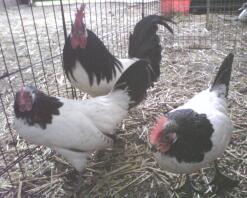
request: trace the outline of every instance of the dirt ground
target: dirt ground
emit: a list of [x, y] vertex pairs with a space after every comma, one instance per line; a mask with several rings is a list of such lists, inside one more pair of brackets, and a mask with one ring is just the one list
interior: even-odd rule
[[[215, 15], [211, 15], [207, 24], [205, 15], [199, 16], [174, 16], [177, 25], [173, 26], [175, 35], [170, 34], [162, 28], [159, 32], [163, 49], [160, 80], [148, 92], [146, 100], [130, 112], [128, 117], [117, 128], [118, 140], [112, 149], [99, 152], [93, 155], [83, 176], [80, 197], [179, 197], [173, 189], [179, 184], [180, 176], [160, 169], [154, 159], [148, 145], [147, 136], [157, 116], [182, 104], [199, 91], [205, 89], [213, 78], [224, 57], [231, 51], [235, 53], [234, 65], [228, 100], [229, 106], [229, 113], [235, 128], [230, 145], [220, 160], [220, 170], [240, 181], [239, 187], [219, 195], [213, 195], [207, 185], [213, 177], [213, 168], [209, 167], [197, 172], [192, 175], [195, 183], [206, 191], [205, 196], [195, 195], [195, 197], [236, 197], [240, 198], [247, 197], [247, 141], [246, 137], [247, 127], [247, 44], [247, 25], [225, 21]], [[5, 159], [9, 164], [18, 158], [15, 149], [15, 145], [21, 155], [25, 154], [29, 148], [35, 148], [34, 152], [21, 160], [20, 164], [15, 165], [0, 178], [0, 198], [7, 192], [7, 197], [17, 197], [18, 192], [24, 197], [73, 197], [74, 188], [78, 181], [78, 174], [62, 157], [57, 155], [48, 148], [37, 148], [33, 145], [28, 146], [13, 130], [13, 139], [8, 131], [8, 121], [12, 127], [13, 117], [13, 92], [18, 88], [22, 81], [20, 72], [15, 72], [8, 78], [1, 79], [1, 97], [8, 117], [7, 121], [4, 114], [0, 112], [1, 125], [0, 129], [1, 149], [5, 154]], [[5, 12], [1, 10], [0, 17], [4, 22], [0, 24], [0, 38], [6, 38], [0, 43], [10, 73], [31, 64], [47, 59], [44, 63], [37, 63], [33, 69], [29, 67], [22, 72], [24, 81], [32, 84], [36, 83], [39, 88], [53, 95], [60, 95], [71, 98], [71, 89], [62, 72], [60, 55], [63, 44], [63, 30], [58, 6], [56, 8], [58, 27], [54, 26], [54, 19], [52, 7], [46, 9], [47, 25], [50, 38], [50, 45], [47, 36], [47, 32], [40, 8], [34, 8], [35, 18], [40, 20], [37, 24], [38, 41], [36, 37], [36, 33], [32, 20], [28, 20], [31, 12], [29, 8], [22, 7], [27, 39], [31, 62], [25, 46], [25, 38], [21, 32], [21, 23], [18, 19], [12, 27], [19, 60], [19, 66], [13, 47], [10, 31], [5, 29], [8, 25]], [[133, 26], [140, 18], [141, 6], [121, 4], [113, 6], [109, 4], [104, 8], [107, 13], [103, 15], [101, 23], [92, 13], [92, 19], [87, 25], [100, 35], [111, 51], [118, 56], [125, 57], [127, 53], [128, 33], [132, 30]], [[66, 21], [68, 28], [70, 23], [69, 12], [69, 7], [66, 7]], [[6, 67], [0, 63], [0, 77], [6, 73]], [[17, 14], [17, 10], [9, 8], [10, 18]], [[0, 169], [6, 168], [1, 154]], [[84, 94], [77, 92], [79, 98], [83, 98]], [[153, 12], [158, 9], [157, 5], [153, 5]], [[96, 6], [92, 5], [91, 10], [98, 10]], [[9, 181], [10, 176], [14, 185], [14, 189]], [[24, 173], [21, 173], [20, 166]], [[132, 16], [132, 21], [128, 20]], [[52, 56], [56, 58], [48, 59]], [[3, 110], [3, 104], [0, 108]]]

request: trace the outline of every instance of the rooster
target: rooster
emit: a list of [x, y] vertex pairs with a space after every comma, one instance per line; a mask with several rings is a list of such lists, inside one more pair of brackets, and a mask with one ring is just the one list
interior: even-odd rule
[[120, 59], [111, 54], [102, 42], [91, 30], [87, 29], [84, 21], [85, 13], [85, 7], [83, 4], [75, 16], [75, 20], [72, 25], [72, 29], [70, 34], [66, 40], [63, 51], [63, 68], [67, 77], [73, 86], [88, 94], [93, 97], [108, 94], [112, 89], [114, 85], [124, 71], [132, 65], [135, 64], [143, 64], [143, 61], [148, 62], [151, 66], [154, 72], [153, 71], [152, 81], [156, 81], [160, 74], [161, 49], [159, 36], [156, 33], [158, 28], [158, 24], [165, 26], [172, 34], [173, 32], [172, 28], [165, 21], [172, 21], [162, 16], [152, 15], [145, 17], [135, 25], [133, 34], [130, 34], [129, 41], [129, 59]]
[[144, 99], [146, 91], [151, 84], [152, 70], [146, 62], [142, 61], [142, 64], [135, 63], [123, 73], [114, 86], [112, 91], [107, 95], [97, 97], [82, 101], [58, 97], [49, 96], [32, 86], [26, 86], [20, 89], [16, 94], [14, 105], [15, 121], [15, 129], [21, 136], [29, 142], [34, 144], [47, 146], [54, 150], [58, 153], [63, 155], [72, 166], [78, 171], [83, 171], [86, 166], [88, 156], [91, 152], [111, 147], [113, 143], [113, 136], [117, 126], [127, 115], [128, 109], [136, 105]]
[[[161, 116], [157, 121], [150, 134], [149, 139], [154, 151], [154, 155], [159, 165], [166, 170], [175, 173], [184, 173], [189, 174], [207, 166], [207, 164], [214, 161], [216, 172], [215, 177], [211, 183], [219, 191], [229, 187], [235, 187], [238, 182], [222, 174], [219, 170], [217, 165], [216, 158], [223, 154], [230, 140], [233, 130], [233, 125], [227, 114], [227, 109], [226, 98], [228, 94], [229, 84], [231, 74], [234, 55], [231, 52], [224, 60], [221, 66], [211, 87], [199, 93], [183, 105]], [[188, 174], [185, 185], [180, 189], [187, 190], [187, 193], [192, 193], [193, 188], [196, 192], [200, 192], [191, 184]]]

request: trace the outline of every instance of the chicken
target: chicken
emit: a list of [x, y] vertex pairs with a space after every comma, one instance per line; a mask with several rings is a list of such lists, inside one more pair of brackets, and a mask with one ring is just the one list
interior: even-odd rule
[[[210, 183], [214, 185], [216, 190], [221, 190], [225, 188], [235, 187], [238, 182], [229, 178], [221, 173], [220, 172], [217, 166], [216, 158], [221, 156], [225, 150], [231, 138], [233, 130], [233, 125], [227, 114], [227, 109], [226, 98], [228, 94], [229, 84], [231, 74], [234, 55], [231, 52], [224, 60], [220, 67], [215, 79], [211, 86], [207, 89], [201, 92], [196, 95], [183, 105], [163, 115], [158, 119], [156, 124], [151, 131], [149, 137], [150, 144], [152, 145], [155, 157], [161, 168], [174, 173], [182, 173], [189, 174], [207, 166], [211, 162], [215, 161], [216, 174], [214, 180]], [[193, 189], [197, 191], [190, 183], [190, 179], [187, 174], [187, 180], [183, 190]]]
[[158, 28], [158, 24], [165, 26], [173, 34], [172, 28], [165, 21], [172, 21], [162, 16], [152, 15], [145, 17], [136, 24], [133, 34], [130, 35], [129, 42], [129, 58], [125, 59], [120, 59], [111, 54], [100, 39], [90, 30], [86, 28], [84, 20], [85, 15], [84, 6], [83, 4], [76, 14], [74, 24], [72, 24], [72, 30], [65, 42], [63, 53], [63, 68], [67, 77], [73, 86], [93, 97], [108, 94], [112, 89], [118, 79], [127, 68], [136, 63], [141, 63], [144, 61], [150, 63], [153, 71], [152, 81], [156, 81], [160, 74], [161, 48], [160, 43], [159, 45], [160, 40], [156, 32]]
[[58, 153], [63, 155], [66, 160], [78, 171], [82, 171], [86, 167], [87, 159], [90, 153], [94, 151], [104, 149], [112, 146], [113, 142], [112, 137], [118, 124], [127, 116], [128, 109], [136, 105], [144, 99], [146, 91], [151, 84], [152, 71], [147, 63], [143, 61], [142, 64], [135, 63], [124, 72], [114, 86], [113, 90], [107, 95], [97, 97], [82, 101], [58, 97], [49, 96], [32, 86], [26, 86], [22, 88], [17, 92], [14, 104], [15, 122], [15, 129], [21, 136], [29, 142], [34, 144], [47, 146], [54, 150]]
[[238, 10], [241, 11], [241, 12], [238, 17], [238, 20], [242, 22], [247, 22], [247, 2], [245, 3], [243, 3], [242, 7]]

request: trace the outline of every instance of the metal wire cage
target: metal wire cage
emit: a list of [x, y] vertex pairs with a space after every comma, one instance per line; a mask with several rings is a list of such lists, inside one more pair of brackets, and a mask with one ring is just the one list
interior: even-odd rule
[[[54, 155], [49, 149], [28, 144], [16, 134], [13, 128], [13, 103], [16, 90], [23, 84], [32, 84], [50, 95], [69, 97], [84, 97], [81, 93], [73, 89], [63, 73], [61, 55], [65, 38], [70, 31], [71, 23], [74, 19], [74, 10], [82, 3], [86, 3], [86, 23], [88, 28], [94, 31], [114, 55], [121, 57], [127, 57], [128, 43], [128, 37], [137, 21], [143, 16], [160, 13], [171, 15], [177, 23], [174, 27], [174, 35], [165, 40], [161, 39], [171, 51], [176, 48], [197, 49], [222, 48], [232, 50], [238, 55], [240, 59], [246, 57], [246, 43], [247, 37], [245, 24], [234, 22], [233, 18], [239, 14], [237, 10], [244, 1], [208, 1], [203, 5], [190, 4], [189, 13], [178, 13], [173, 10], [175, 5], [171, 3], [170, 13], [164, 12], [159, 1], [145, 0], [112, 1], [102, 0], [89, 1], [71, 0], [64, 1], [60, 0], [10, 1], [4, 0], [0, 2], [0, 82], [1, 86], [0, 97], [0, 168], [0, 196], [16, 197], [22, 180], [27, 179], [29, 183], [22, 186], [22, 193], [31, 197], [36, 193], [42, 194], [42, 190], [48, 186], [33, 190], [32, 177], [39, 175], [42, 182], [42, 175], [50, 174], [49, 167], [54, 166], [48, 160]], [[192, 15], [192, 13], [202, 15]]]
[[240, 12], [239, 9], [245, 1], [241, 0], [233, 1], [235, 0], [193, 0], [189, 1], [185, 0], [173, 0], [171, 1], [163, 1], [163, 4], [161, 4], [161, 13], [165, 14], [169, 14], [174, 17], [177, 24], [174, 36], [175, 43], [180, 46], [187, 48], [214, 48], [216, 49], [228, 47], [235, 50], [241, 49], [241, 45], [242, 46], [246, 44], [242, 41], [246, 38], [246, 23], [239, 23], [237, 18]]
[[[72, 92], [72, 88], [64, 76], [61, 65], [62, 65], [61, 55], [65, 38], [70, 30], [76, 8], [82, 3], [86, 3], [87, 26], [96, 33], [105, 44], [116, 56], [123, 57], [127, 57], [127, 50], [128, 36], [135, 23], [144, 15], [159, 13], [159, 3], [155, 1], [130, 1], [126, 2], [96, 1], [63, 1], [17, 1], [9, 2], [4, 0], [1, 6], [0, 19], [1, 17], [0, 50], [1, 68], [0, 72], [1, 90], [0, 98], [1, 102], [0, 109], [0, 118], [1, 122], [0, 135], [1, 142], [0, 149], [0, 177], [1, 175], [0, 197], [7, 195], [15, 196], [17, 186], [20, 180], [29, 177], [37, 171], [42, 169], [47, 166], [46, 159], [50, 151], [46, 149], [42, 155], [39, 148], [32, 145], [30, 146], [20, 138], [12, 129], [13, 121], [13, 106], [14, 94], [19, 87], [23, 84], [32, 84], [47, 93], [53, 95], [69, 97], [75, 97], [77, 92]], [[28, 2], [29, 6], [21, 4]], [[24, 191], [29, 190], [24, 187]], [[39, 162], [39, 164], [33, 162]]]

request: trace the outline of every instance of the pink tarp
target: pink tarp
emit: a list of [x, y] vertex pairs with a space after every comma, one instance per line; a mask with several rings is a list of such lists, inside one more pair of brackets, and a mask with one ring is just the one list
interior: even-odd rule
[[167, 15], [173, 13], [180, 13], [187, 14], [189, 11], [190, 4], [190, 0], [161, 0], [161, 10], [162, 14]]

